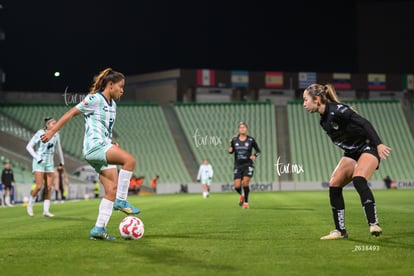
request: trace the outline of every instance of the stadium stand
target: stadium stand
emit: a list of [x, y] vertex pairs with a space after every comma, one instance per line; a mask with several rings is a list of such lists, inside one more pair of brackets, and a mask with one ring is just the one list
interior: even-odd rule
[[[57, 119], [61, 117], [61, 116], [72, 107], [61, 104], [10, 104], [0, 106], [0, 111], [16, 121], [27, 130], [20, 134], [16, 132], [16, 136], [28, 141], [37, 130], [44, 127], [44, 117], [51, 116]], [[73, 119], [70, 123], [59, 131], [61, 138], [62, 146], [66, 152], [82, 160], [82, 146], [78, 145], [82, 143], [84, 130], [83, 121], [83, 117], [79, 116]], [[26, 135], [28, 131], [31, 135]]]
[[[168, 113], [164, 113], [162, 107], [157, 104], [119, 104], [113, 138], [138, 159], [135, 174], [146, 176], [146, 181], [155, 175], [161, 175], [160, 183], [190, 183], [194, 180], [193, 169], [185, 164], [183, 154], [194, 154], [193, 160], [200, 164], [204, 158], [208, 158], [215, 169], [214, 181], [219, 184], [232, 182], [233, 156], [227, 153], [229, 139], [236, 134], [238, 122], [245, 121], [249, 126], [249, 134], [257, 139], [263, 155], [256, 161], [256, 171], [252, 182], [278, 182], [278, 178], [275, 167], [276, 160], [280, 153], [287, 155], [291, 164], [299, 164], [303, 166], [304, 172], [296, 174], [291, 172], [291, 180], [296, 182], [305, 181], [328, 181], [331, 174], [343, 152], [332, 144], [319, 125], [319, 116], [307, 114], [302, 105], [302, 101], [291, 101], [287, 106], [287, 130], [276, 124], [275, 107], [270, 101], [262, 102], [206, 103], [176, 103], [171, 106], [184, 133], [180, 133], [188, 143], [190, 151], [180, 151], [167, 120]], [[382, 161], [380, 170], [374, 174], [372, 180], [382, 180], [384, 176], [389, 175], [397, 179], [412, 179], [412, 159], [414, 155], [414, 140], [399, 101], [393, 100], [345, 101], [371, 121], [376, 128], [385, 143], [393, 148], [392, 156], [387, 161]], [[19, 137], [22, 141], [28, 141], [36, 130], [43, 126], [43, 116], [52, 116], [58, 119], [71, 107], [63, 104], [0, 104], [0, 131]], [[61, 130], [63, 150], [82, 161], [82, 145], [84, 129], [82, 116], [77, 116]], [[29, 165], [20, 161], [15, 161], [15, 172], [26, 181], [32, 182]], [[278, 145], [277, 133], [287, 133], [289, 142], [285, 147]], [[6, 149], [7, 141], [2, 141], [1, 145]], [[3, 159], [11, 157], [3, 155]]]
[[232, 182], [233, 156], [227, 153], [229, 141], [237, 132], [237, 127], [238, 123], [243, 121], [247, 123], [249, 127], [248, 134], [254, 137], [257, 141], [262, 152], [262, 154], [256, 162], [255, 173], [253, 181], [262, 182], [271, 182], [276, 180], [276, 174], [273, 165], [277, 157], [276, 140], [275, 109], [273, 104], [268, 101], [266, 102], [236, 103], [219, 103], [193, 104], [189, 103], [175, 104], [174, 108], [195, 156], [196, 160], [200, 165], [204, 158], [208, 158], [214, 169], [214, 182]]
[[28, 163], [17, 161], [19, 160], [12, 159], [7, 156], [0, 154], [0, 162], [2, 166], [1, 167], [0, 172], [4, 169], [3, 165], [6, 161], [10, 162], [11, 169], [12, 169], [14, 174], [15, 182], [20, 183], [32, 183], [34, 179], [33, 180], [33, 175], [31, 171], [31, 168], [26, 164]]
[[[164, 116], [161, 107], [155, 104], [133, 105], [121, 105], [117, 110], [117, 120], [114, 129], [114, 140], [120, 143], [125, 149], [129, 151], [137, 158], [136, 175], [145, 175], [148, 179], [158, 174], [164, 183], [186, 183], [192, 180], [182, 161], [181, 157], [173, 140]], [[58, 119], [71, 107], [61, 104], [15, 104], [1, 106], [0, 112], [19, 122], [23, 127], [30, 130], [23, 131], [18, 137], [27, 141], [31, 138], [32, 134], [28, 135], [31, 131], [33, 132], [42, 127], [44, 116], [52, 116]], [[61, 136], [62, 144], [64, 151], [78, 158], [83, 160], [82, 151], [82, 146], [84, 131], [84, 122], [82, 116], [76, 116], [63, 128], [59, 132]], [[4, 119], [4, 125], [10, 124], [10, 120]]]
[[160, 183], [187, 183], [192, 181], [187, 169], [184, 164], [168, 126], [162, 108], [156, 104], [134, 104], [120, 106], [117, 110], [117, 120], [115, 124], [115, 130], [117, 134], [116, 141], [137, 158], [137, 163], [135, 173], [137, 175], [144, 175], [146, 179], [145, 184], [147, 185], [153, 176], [160, 175]]
[[[302, 105], [302, 101], [288, 103], [289, 133], [292, 140], [291, 145], [291, 154], [292, 160], [304, 164], [305, 173], [293, 175], [294, 181], [328, 181], [331, 174], [343, 152], [337, 147], [333, 145], [329, 138], [320, 127], [319, 122], [319, 116], [316, 114], [308, 114], [304, 109]], [[348, 101], [346, 103], [351, 105], [357, 112], [371, 121], [382, 139], [384, 143], [392, 147], [392, 154], [387, 161], [381, 161], [381, 167], [379, 172], [374, 173], [372, 180], [382, 180], [387, 174], [398, 179], [412, 179], [412, 158], [414, 155], [414, 140], [411, 134], [400, 105], [399, 101]]]

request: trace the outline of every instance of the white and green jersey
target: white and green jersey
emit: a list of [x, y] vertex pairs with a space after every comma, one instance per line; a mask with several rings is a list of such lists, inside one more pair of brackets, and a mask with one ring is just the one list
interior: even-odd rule
[[46, 143], [41, 142], [41, 135], [45, 133], [45, 129], [40, 129], [42, 130], [38, 130], [28, 143], [26, 148], [32, 156], [37, 162], [43, 159], [42, 163], [47, 164], [51, 164], [53, 167], [54, 161], [54, 154], [56, 149], [57, 149], [62, 164], [64, 164], [63, 159], [63, 154], [61, 146], [59, 133], [55, 133], [55, 135]]
[[105, 97], [99, 92], [87, 95], [83, 101], [77, 104], [76, 108], [84, 115], [85, 123], [85, 130], [83, 146], [83, 154], [86, 155], [92, 151], [104, 147], [112, 142], [112, 129], [115, 122], [116, 114], [116, 104], [113, 99], [109, 104]]

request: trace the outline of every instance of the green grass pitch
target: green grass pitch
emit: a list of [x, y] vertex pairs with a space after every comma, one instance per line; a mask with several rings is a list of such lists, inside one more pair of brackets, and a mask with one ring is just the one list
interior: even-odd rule
[[128, 200], [143, 211], [139, 216], [145, 224], [145, 236], [140, 240], [123, 240], [118, 237], [118, 224], [125, 215], [114, 211], [107, 230], [119, 239], [115, 241], [90, 240], [87, 236], [97, 217], [99, 200], [74, 201], [51, 205], [51, 212], [55, 214], [54, 218], [42, 217], [42, 203], [35, 204], [35, 217], [27, 216], [25, 207], [0, 208], [0, 275], [223, 275], [414, 275], [414, 190], [374, 190], [379, 217], [384, 233], [379, 239], [370, 236], [358, 195], [354, 190], [346, 190], [344, 194], [346, 206], [346, 222], [349, 240], [322, 241], [318, 239], [333, 229], [332, 216], [327, 192], [287, 192], [251, 193], [250, 209], [239, 208], [237, 193], [214, 193], [206, 200], [199, 194], [189, 194], [142, 196], [130, 196]]

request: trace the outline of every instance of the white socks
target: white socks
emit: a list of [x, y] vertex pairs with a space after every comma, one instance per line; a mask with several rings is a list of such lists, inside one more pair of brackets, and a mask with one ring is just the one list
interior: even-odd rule
[[50, 212], [49, 211], [50, 205], [50, 200], [44, 200], [43, 208], [43, 212], [46, 213]]
[[28, 201], [29, 206], [31, 206], [32, 207], [35, 201], [35, 198], [32, 196], [29, 197], [29, 203]]
[[111, 201], [107, 199], [103, 198], [101, 201], [99, 208], [99, 212], [97, 220], [95, 225], [98, 227], [102, 227], [105, 228], [108, 223], [110, 218], [112, 214], [112, 210], [113, 208], [114, 202]]
[[130, 171], [125, 170], [121, 169], [119, 172], [118, 180], [118, 184], [116, 196], [116, 199], [125, 200], [127, 199], [129, 184], [130, 184], [130, 180], [132, 176], [132, 172]]

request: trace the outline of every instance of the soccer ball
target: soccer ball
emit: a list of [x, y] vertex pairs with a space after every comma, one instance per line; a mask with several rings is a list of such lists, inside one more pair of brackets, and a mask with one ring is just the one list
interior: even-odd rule
[[122, 238], [126, 239], [130, 239], [137, 240], [143, 237], [144, 233], [144, 225], [142, 221], [138, 218], [133, 216], [129, 216], [127, 217], [126, 217], [120, 222], [119, 227], [119, 232]]

